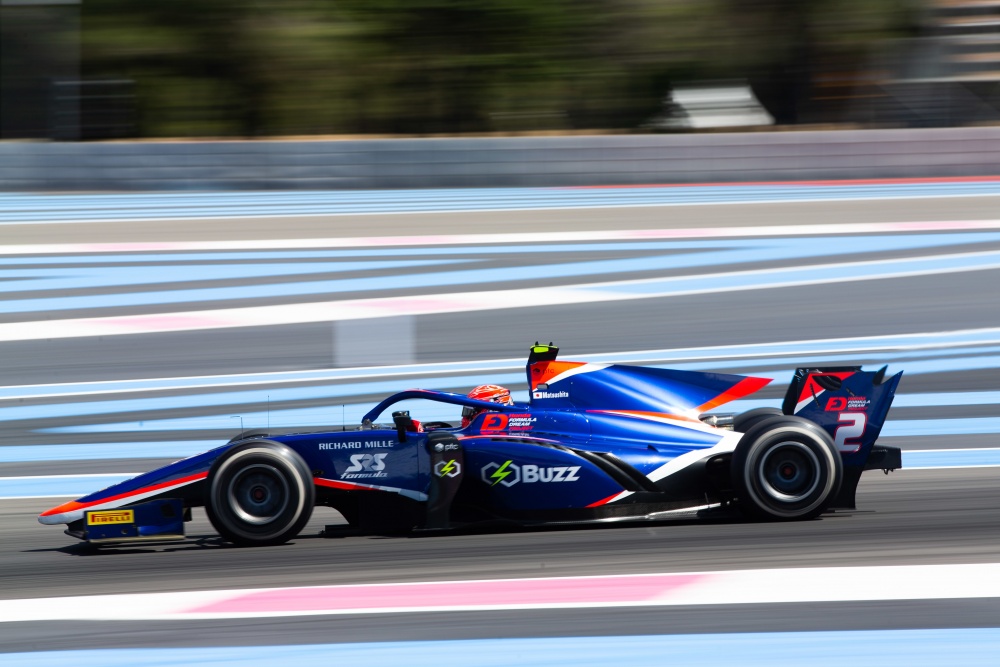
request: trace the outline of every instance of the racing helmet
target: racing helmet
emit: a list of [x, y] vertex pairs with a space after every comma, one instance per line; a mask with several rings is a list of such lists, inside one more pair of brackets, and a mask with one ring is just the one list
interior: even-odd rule
[[[467, 396], [473, 399], [492, 402], [505, 405], [514, 405], [509, 389], [498, 385], [490, 384], [478, 386], [469, 392]], [[485, 409], [467, 406], [462, 410], [462, 428], [469, 426], [474, 419]]]

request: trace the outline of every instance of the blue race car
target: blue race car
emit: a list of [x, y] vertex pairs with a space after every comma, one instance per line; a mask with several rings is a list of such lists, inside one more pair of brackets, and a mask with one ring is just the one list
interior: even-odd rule
[[[333, 507], [362, 532], [452, 528], [477, 522], [504, 521], [528, 524], [669, 518], [675, 513], [730, 506], [757, 520], [809, 519], [835, 507], [854, 508], [858, 482], [864, 470], [901, 468], [900, 449], [875, 445], [902, 373], [890, 377], [856, 367], [798, 368], [781, 408], [762, 408], [735, 415], [703, 414], [728, 402], [751, 394], [771, 381], [765, 378], [621, 365], [560, 361], [556, 346], [533, 345], [526, 367], [530, 399], [526, 404], [503, 405], [445, 392], [412, 389], [390, 396], [368, 411], [358, 429], [277, 435], [244, 433], [223, 446], [171, 464], [46, 511], [38, 519], [43, 524], [68, 524], [67, 534], [95, 544], [181, 538], [192, 507], [205, 506], [210, 521], [224, 539], [242, 546], [281, 544], [295, 537], [309, 520], [315, 504]], [[406, 410], [392, 412], [392, 424], [377, 425], [378, 418], [395, 404], [415, 397], [462, 407], [475, 417], [462, 429], [440, 421], [419, 425]]]

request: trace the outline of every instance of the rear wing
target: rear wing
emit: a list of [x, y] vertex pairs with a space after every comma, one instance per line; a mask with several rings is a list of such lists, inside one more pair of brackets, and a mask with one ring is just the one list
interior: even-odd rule
[[875, 371], [865, 371], [859, 366], [798, 368], [784, 398], [782, 410], [785, 414], [801, 416], [819, 425], [827, 431], [842, 455], [845, 475], [839, 506], [853, 507], [855, 488], [862, 472], [867, 469], [893, 469], [901, 467], [901, 455], [898, 449], [890, 447], [875, 447], [903, 371], [886, 378], [887, 366]]
[[887, 366], [875, 371], [865, 371], [859, 366], [801, 368], [797, 369], [784, 399], [782, 410], [785, 414], [802, 416], [818, 424], [827, 430], [844, 457], [845, 466], [864, 464], [882, 428], [902, 373], [886, 378]]

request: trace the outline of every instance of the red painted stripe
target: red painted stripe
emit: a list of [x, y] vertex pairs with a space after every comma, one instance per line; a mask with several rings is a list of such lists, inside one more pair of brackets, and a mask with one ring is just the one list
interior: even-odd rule
[[619, 495], [622, 492], [618, 492], [603, 499], [590, 504], [585, 507], [592, 508], [601, 506], [606, 504]]
[[694, 183], [677, 183], [621, 185], [570, 186], [549, 189], [567, 190], [586, 189], [632, 189], [655, 188], [684, 188], [699, 187], [704, 188], [746, 186], [836, 186], [913, 184], [995, 182], [1000, 181], [1000, 175], [985, 175], [966, 177], [943, 177], [939, 178], [929, 177], [869, 179], [787, 181], [712, 182]]
[[822, 376], [829, 376], [836, 377], [842, 381], [853, 375], [853, 372], [834, 372], [830, 373], [814, 373], [809, 375], [804, 384], [797, 403], [799, 403], [813, 396], [819, 396], [826, 390], [818, 384], [814, 378]]
[[699, 412], [705, 412], [728, 402], [744, 397], [757, 391], [771, 382], [771, 378], [746, 377], [727, 391], [719, 395], [713, 399], [695, 408]]
[[322, 478], [314, 478], [314, 485], [342, 490], [351, 490], [374, 491], [379, 490], [369, 486], [353, 483], [333, 480]]
[[312, 587], [252, 592], [185, 611], [185, 613], [244, 613], [342, 611], [393, 608], [464, 607], [510, 605], [593, 604], [609, 603], [649, 602], [712, 576], [701, 574], [671, 574], [627, 577], [579, 577], [562, 579], [508, 580], [465, 582], [424, 582], [413, 584]]
[[96, 505], [124, 499], [138, 495], [172, 487], [182, 486], [206, 478], [209, 472], [205, 471], [200, 473], [145, 487], [136, 490], [83, 503], [75, 500], [43, 512], [40, 516], [50, 516], [79, 510]]

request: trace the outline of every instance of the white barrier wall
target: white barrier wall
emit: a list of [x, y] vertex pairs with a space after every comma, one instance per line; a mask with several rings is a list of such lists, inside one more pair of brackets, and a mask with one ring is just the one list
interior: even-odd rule
[[84, 143], [0, 142], [0, 191], [68, 190], [176, 190], [339, 189], [546, 186], [921, 177], [1000, 175], [1000, 127], [975, 128], [629, 135], [546, 137], [291, 141], [209, 141]]

